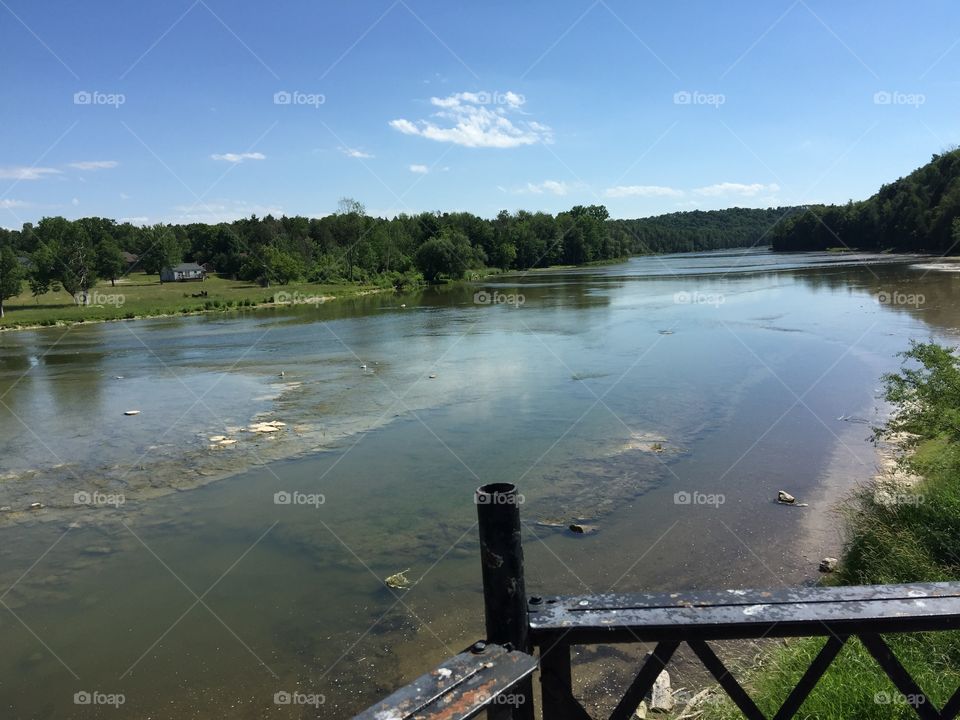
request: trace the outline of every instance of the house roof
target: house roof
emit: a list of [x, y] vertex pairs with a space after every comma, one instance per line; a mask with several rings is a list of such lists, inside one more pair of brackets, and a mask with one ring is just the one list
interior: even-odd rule
[[169, 268], [176, 272], [191, 272], [202, 271], [205, 269], [203, 267], [195, 263], [182, 263], [178, 265], [171, 268]]

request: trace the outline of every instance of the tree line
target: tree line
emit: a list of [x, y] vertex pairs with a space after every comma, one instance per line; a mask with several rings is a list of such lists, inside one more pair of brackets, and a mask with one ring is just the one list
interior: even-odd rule
[[304, 281], [322, 283], [351, 282], [375, 283], [400, 289], [420, 283], [455, 279], [486, 268], [520, 270], [557, 265], [575, 265], [619, 259], [635, 254], [700, 250], [761, 244], [771, 225], [784, 214], [779, 210], [733, 210], [674, 214], [641, 220], [611, 220], [604, 205], [577, 206], [556, 215], [543, 212], [503, 211], [490, 220], [466, 212], [403, 214], [391, 219], [370, 217], [360, 202], [347, 198], [341, 200], [336, 213], [321, 218], [264, 216], [214, 224], [160, 224], [144, 227], [97, 216], [72, 220], [49, 216], [14, 231], [0, 229], [0, 314], [3, 300], [19, 294], [25, 282], [35, 297], [51, 291], [67, 291], [79, 305], [98, 281], [114, 281], [133, 271], [154, 274], [185, 261], [210, 265], [219, 276], [269, 285]]
[[925, 252], [940, 254], [956, 254], [960, 239], [960, 150], [954, 149], [932, 157], [931, 162], [895, 182], [882, 186], [878, 192], [867, 200], [838, 205], [812, 205], [775, 228], [771, 237], [773, 249], [787, 251], [845, 248], [874, 251]]

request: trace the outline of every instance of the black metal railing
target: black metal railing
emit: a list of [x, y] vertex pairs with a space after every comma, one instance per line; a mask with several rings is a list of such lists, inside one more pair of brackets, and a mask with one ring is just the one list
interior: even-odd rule
[[486, 709], [491, 720], [532, 720], [535, 714], [531, 674], [539, 666], [543, 720], [593, 720], [573, 694], [571, 648], [578, 645], [640, 643], [656, 644], [610, 716], [612, 720], [629, 719], [678, 649], [685, 642], [748, 720], [768, 720], [708, 643], [764, 638], [823, 637], [826, 643], [771, 720], [792, 719], [847, 642], [856, 636], [922, 720], [950, 720], [960, 715], [960, 687], [942, 708], [937, 708], [895, 656], [881, 634], [960, 630], [960, 583], [944, 583], [774, 590], [737, 590], [679, 593], [634, 593], [526, 598], [518, 494], [513, 484], [492, 484], [478, 488], [477, 497], [487, 637], [357, 717], [366, 720], [453, 720], [473, 717]]

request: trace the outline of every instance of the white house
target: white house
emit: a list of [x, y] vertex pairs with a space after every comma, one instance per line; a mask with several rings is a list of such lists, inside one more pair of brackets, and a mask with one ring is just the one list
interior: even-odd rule
[[176, 266], [163, 268], [160, 274], [161, 282], [201, 281], [205, 280], [207, 274], [204, 268], [196, 263], [183, 263]]

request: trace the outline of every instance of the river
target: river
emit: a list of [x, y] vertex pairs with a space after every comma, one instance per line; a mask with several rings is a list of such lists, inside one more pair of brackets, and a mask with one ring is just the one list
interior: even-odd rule
[[[820, 556], [840, 552], [836, 503], [876, 473], [875, 449], [867, 438], [886, 413], [880, 376], [895, 369], [910, 339], [956, 341], [960, 330], [960, 265], [914, 257], [816, 253], [785, 255], [756, 250], [636, 258], [618, 265], [540, 271], [401, 295], [383, 294], [321, 304], [1, 333], [0, 343], [0, 715], [13, 718], [277, 718], [349, 716], [483, 635], [473, 488], [488, 481], [516, 482], [521, 490], [529, 592], [543, 594], [620, 590], [769, 586], [812, 582]], [[773, 503], [777, 490], [786, 489], [808, 506], [793, 508]], [[410, 588], [391, 591], [382, 580], [404, 570]], [[577, 537], [563, 528], [572, 521], [595, 525], [598, 532]], [[591, 672], [599, 683], [617, 658], [602, 656]], [[305, 705], [277, 705], [277, 692], [298, 692]]]

